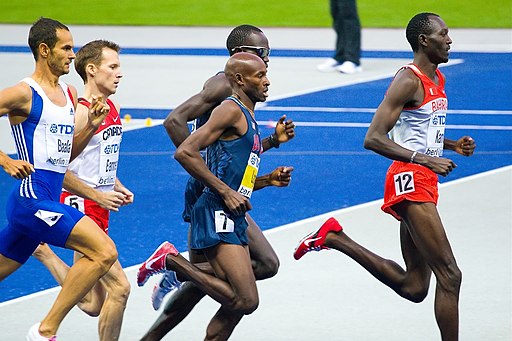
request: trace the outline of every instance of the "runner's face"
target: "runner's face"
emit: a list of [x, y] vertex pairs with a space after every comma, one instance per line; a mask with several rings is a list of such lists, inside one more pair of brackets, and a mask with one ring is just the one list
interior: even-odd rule
[[429, 57], [433, 62], [437, 64], [444, 63], [448, 62], [449, 52], [452, 41], [448, 34], [448, 28], [445, 22], [439, 17], [431, 16], [430, 21], [432, 25], [432, 32], [426, 36], [429, 46], [427, 50]]
[[246, 87], [244, 90], [254, 103], [259, 102], [265, 102], [268, 96], [268, 88], [270, 84], [269, 80], [267, 77], [267, 68], [265, 64], [258, 61], [250, 62], [249, 70], [244, 77]]
[[115, 51], [111, 49], [107, 48], [103, 48], [102, 55], [102, 60], [101, 65], [97, 67], [96, 72], [94, 76], [94, 81], [101, 93], [108, 97], [109, 96], [116, 93], [120, 80], [122, 76], [120, 63], [119, 58], [119, 54]]
[[73, 39], [71, 34], [69, 31], [62, 29], [58, 29], [56, 32], [57, 37], [57, 41], [54, 47], [49, 51], [47, 63], [49, 67], [55, 75], [60, 76], [69, 73], [70, 69], [70, 65], [75, 58], [75, 55], [73, 51]]

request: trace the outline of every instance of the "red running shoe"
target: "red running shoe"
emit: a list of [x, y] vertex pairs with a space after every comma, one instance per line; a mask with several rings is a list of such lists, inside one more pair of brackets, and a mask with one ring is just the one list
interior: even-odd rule
[[319, 251], [323, 249], [329, 249], [328, 247], [324, 246], [325, 238], [328, 232], [338, 232], [343, 230], [342, 226], [339, 223], [335, 218], [331, 217], [316, 231], [309, 234], [302, 239], [299, 243], [295, 250], [293, 255], [296, 260], [298, 260], [307, 253], [311, 251]]
[[139, 268], [137, 274], [137, 283], [139, 287], [143, 286], [151, 276], [155, 274], [164, 272], [166, 269], [166, 256], [170, 254], [176, 257], [179, 253], [175, 247], [170, 243], [166, 241], [161, 244], [155, 251]]

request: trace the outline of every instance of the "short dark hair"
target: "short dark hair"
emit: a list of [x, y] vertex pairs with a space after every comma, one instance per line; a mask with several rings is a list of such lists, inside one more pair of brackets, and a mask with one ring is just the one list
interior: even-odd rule
[[420, 13], [415, 15], [409, 22], [406, 29], [406, 37], [413, 51], [416, 52], [418, 51], [419, 47], [418, 39], [420, 34], [430, 34], [432, 31], [432, 24], [429, 17], [432, 16], [438, 17], [440, 16], [434, 13], [424, 12], [426, 13]]
[[246, 45], [246, 41], [249, 36], [254, 33], [262, 33], [262, 30], [257, 27], [248, 24], [244, 24], [234, 28], [229, 35], [226, 42], [226, 46], [228, 51], [230, 55], [234, 54], [234, 51], [232, 51], [235, 47]]
[[38, 49], [40, 44], [45, 43], [50, 49], [54, 48], [57, 41], [57, 29], [63, 29], [69, 31], [68, 27], [56, 20], [44, 17], [40, 17], [32, 26], [29, 31], [28, 44], [36, 61], [38, 60]]
[[80, 48], [76, 54], [75, 65], [75, 69], [85, 83], [87, 82], [86, 66], [91, 63], [97, 66], [100, 66], [102, 61], [102, 54], [104, 47], [118, 52], [120, 51], [120, 46], [113, 42], [105, 40], [95, 40], [86, 44]]

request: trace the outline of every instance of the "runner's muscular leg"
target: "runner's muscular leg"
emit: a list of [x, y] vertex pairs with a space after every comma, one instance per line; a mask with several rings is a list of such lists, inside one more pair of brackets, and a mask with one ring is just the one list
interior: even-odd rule
[[247, 234], [248, 238], [250, 255], [252, 263], [252, 267], [257, 280], [261, 280], [273, 277], [277, 274], [279, 267], [279, 260], [277, 255], [272, 247], [262, 232], [260, 228], [248, 213], [246, 213], [246, 219], [248, 223]]
[[105, 275], [100, 279], [100, 283], [105, 290], [107, 294], [99, 316], [99, 335], [101, 341], [115, 341], [119, 339], [124, 313], [130, 292], [130, 285], [125, 273], [119, 261], [116, 261]]
[[232, 333], [234, 329], [238, 324], [243, 317], [243, 314], [231, 311], [222, 306], [217, 312], [210, 322], [207, 328], [206, 334], [205, 341], [221, 341], [228, 340]]
[[166, 265], [168, 269], [174, 270], [187, 280], [191, 280], [203, 291], [215, 300], [231, 309], [245, 314], [249, 314], [256, 309], [258, 302], [258, 298], [255, 280], [247, 248], [239, 245], [227, 244], [221, 242], [217, 246], [205, 249], [205, 253], [217, 276], [210, 275], [201, 270], [189, 262], [179, 254], [175, 256], [169, 254], [166, 258]]
[[84, 256], [75, 263], [70, 269], [62, 286], [62, 288], [47, 316], [41, 321], [40, 332], [44, 335], [55, 335], [58, 327], [68, 312], [93, 286], [98, 280], [102, 276], [108, 271], [117, 258], [117, 252], [113, 241], [104, 233], [100, 230], [94, 221], [85, 215], [74, 227], [70, 234], [66, 243], [66, 248], [81, 252]]
[[[48, 269], [59, 285], [62, 285], [71, 267], [56, 255], [47, 243], [41, 243], [31, 255], [36, 258]], [[105, 298], [105, 292], [100, 283], [96, 283], [92, 289], [77, 303], [77, 307], [90, 316], [97, 317], [99, 314]], [[74, 262], [81, 258], [82, 254], [74, 251]]]
[[437, 322], [440, 329], [443, 340], [458, 340], [458, 323], [459, 319], [458, 310], [458, 303], [462, 278], [462, 273], [458, 267], [445, 231], [436, 207], [434, 203], [421, 203], [407, 202], [400, 206], [398, 212], [405, 219], [410, 234], [417, 248], [431, 268], [437, 280], [435, 302], [435, 313]]
[[163, 311], [151, 327], [141, 339], [140, 341], [155, 341], [160, 340], [180, 323], [193, 309], [198, 302], [205, 296], [204, 292], [200, 289], [191, 281], [187, 281], [169, 298]]
[[[77, 307], [90, 316], [95, 317], [99, 316], [105, 300], [106, 298], [106, 290], [99, 280], [93, 287], [77, 304]], [[78, 252], [74, 252], [74, 261], [75, 263], [84, 256]]]
[[[176, 291], [172, 295], [168, 300], [161, 314], [142, 338], [141, 341], [153, 341], [160, 340], [183, 320], [187, 316], [206, 294], [191, 281], [187, 281]], [[204, 271], [213, 275], [213, 270], [202, 252], [189, 249], [189, 261], [199, 267]], [[189, 226], [188, 236], [189, 240], [188, 245], [190, 245], [190, 235], [191, 231]]]
[[[416, 302], [421, 301], [424, 297], [424, 293], [428, 288], [428, 281], [430, 278], [430, 270], [419, 252], [415, 254], [415, 247], [406, 230], [402, 230], [403, 224], [401, 224], [401, 242], [403, 255], [406, 262], [407, 271], [394, 261], [382, 257], [365, 248], [353, 240], [343, 231], [336, 233], [332, 232], [328, 233], [326, 237], [325, 246], [335, 249], [345, 254], [354, 260], [362, 266], [377, 279], [403, 297]], [[422, 283], [419, 286], [417, 282]]]
[[[272, 247], [257, 224], [247, 212], [246, 214], [246, 219], [248, 223], [247, 233], [249, 248], [253, 271], [256, 279], [261, 280], [271, 278], [277, 274], [279, 266], [279, 260], [277, 255]], [[200, 268], [209, 273], [213, 273], [206, 259], [202, 254], [189, 249], [190, 261]]]
[[399, 285], [394, 290], [401, 296], [411, 301], [418, 303], [424, 300], [428, 293], [432, 271], [421, 253], [417, 248], [412, 239], [406, 223], [402, 221], [400, 225], [400, 237], [402, 254], [406, 267], [406, 271], [403, 279]]
[[[141, 341], [160, 340], [183, 320], [192, 310], [205, 295], [193, 282], [186, 282], [180, 289], [175, 292], [167, 302], [163, 311], [141, 340]], [[277, 273], [279, 266], [279, 260], [275, 252], [259, 227], [249, 214], [245, 214], [249, 225], [247, 231], [249, 242], [249, 247], [253, 271], [257, 280], [262, 280], [272, 277]], [[203, 253], [193, 250], [189, 250], [189, 261], [208, 273], [213, 274], [211, 267]], [[189, 229], [189, 239], [190, 237], [190, 227]]]
[[255, 277], [252, 268], [248, 247], [244, 246], [223, 243], [221, 242], [216, 247], [210, 248], [204, 250], [205, 254], [215, 273], [218, 278], [223, 280], [230, 285], [232, 294], [228, 304], [221, 302], [226, 308], [242, 314], [250, 314], [256, 309], [259, 303]]
[[0, 254], [0, 282], [3, 281], [3, 280], [22, 266], [22, 264]]

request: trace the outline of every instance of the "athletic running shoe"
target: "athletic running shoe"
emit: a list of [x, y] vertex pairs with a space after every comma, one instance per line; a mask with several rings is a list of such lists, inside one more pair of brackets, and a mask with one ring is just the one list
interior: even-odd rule
[[56, 335], [55, 335], [50, 338], [45, 337], [40, 334], [39, 331], [40, 322], [39, 322], [35, 324], [29, 329], [27, 336], [26, 334], [26, 341], [57, 341], [57, 339]]
[[166, 271], [159, 284], [155, 284], [151, 298], [153, 307], [155, 311], [159, 310], [165, 296], [169, 293], [175, 289], [179, 289], [182, 284], [177, 278], [175, 271]]
[[329, 58], [322, 63], [318, 65], [317, 64], [317, 69], [322, 72], [333, 72], [337, 71], [336, 67], [342, 65], [338, 61], [333, 58]]
[[139, 287], [143, 286], [152, 275], [166, 271], [166, 256], [170, 254], [176, 257], [179, 253], [174, 246], [170, 243], [166, 241], [161, 244], [155, 251], [139, 268], [137, 274], [137, 283]]
[[340, 65], [336, 66], [335, 69], [340, 72], [346, 74], [352, 74], [360, 72], [362, 72], [362, 67], [350, 61], [346, 61]]
[[293, 255], [296, 260], [298, 260], [308, 252], [313, 251], [319, 251], [325, 249], [329, 249], [328, 247], [324, 246], [325, 238], [328, 232], [338, 232], [343, 230], [342, 226], [339, 223], [335, 218], [331, 217], [316, 231], [311, 233], [303, 238], [299, 243], [295, 250]]

